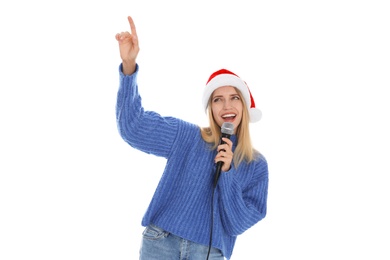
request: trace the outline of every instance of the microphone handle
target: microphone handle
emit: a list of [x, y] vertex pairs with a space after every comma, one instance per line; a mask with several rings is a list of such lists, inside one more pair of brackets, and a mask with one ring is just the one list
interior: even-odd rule
[[[217, 164], [215, 176], [214, 182], [214, 186], [215, 188], [218, 182], [221, 171], [222, 165], [223, 167], [223, 162], [221, 161], [220, 160]], [[220, 144], [226, 144], [226, 142], [222, 140], [222, 137], [229, 138], [230, 140], [230, 135], [228, 134], [222, 133], [222, 136], [220, 140]]]
[[221, 170], [223, 163], [224, 162], [218, 162], [217, 164], [215, 176], [214, 183], [214, 187], [216, 187], [218, 182], [221, 171]]

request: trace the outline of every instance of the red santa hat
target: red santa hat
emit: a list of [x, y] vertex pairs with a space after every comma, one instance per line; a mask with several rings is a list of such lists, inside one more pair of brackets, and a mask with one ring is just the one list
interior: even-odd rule
[[255, 103], [251, 93], [245, 81], [244, 81], [238, 76], [232, 72], [225, 69], [221, 69], [211, 74], [206, 84], [203, 95], [203, 106], [206, 112], [207, 110], [208, 102], [210, 97], [215, 90], [220, 87], [225, 86], [231, 86], [235, 87], [240, 91], [243, 96], [249, 111], [250, 118], [250, 122], [256, 122], [260, 120], [262, 116], [262, 112], [255, 107]]

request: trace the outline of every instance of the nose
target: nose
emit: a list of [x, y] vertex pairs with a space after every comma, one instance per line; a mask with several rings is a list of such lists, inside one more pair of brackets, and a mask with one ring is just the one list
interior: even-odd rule
[[223, 108], [226, 109], [231, 108], [232, 107], [231, 102], [231, 100], [229, 99], [225, 99], [224, 103], [223, 104]]

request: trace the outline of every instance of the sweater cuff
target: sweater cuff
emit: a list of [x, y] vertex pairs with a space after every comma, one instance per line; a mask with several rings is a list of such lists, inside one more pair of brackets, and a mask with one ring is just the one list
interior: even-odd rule
[[124, 75], [123, 72], [123, 64], [122, 62], [119, 66], [119, 72], [121, 77], [127, 77], [131, 76], [130, 77], [134, 75], [138, 74], [139, 68], [138, 64], [136, 62], [136, 67], [134, 72], [132, 74], [128, 75]]
[[232, 165], [230, 170], [226, 172], [222, 172], [220, 176], [219, 185], [221, 185], [223, 187], [229, 187], [233, 181], [234, 176], [235, 172], [234, 166]]

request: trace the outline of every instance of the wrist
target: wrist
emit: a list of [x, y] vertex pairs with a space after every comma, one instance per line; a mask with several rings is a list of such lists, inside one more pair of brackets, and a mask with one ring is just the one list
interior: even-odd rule
[[132, 61], [126, 60], [122, 60], [122, 70], [123, 74], [128, 75], [130, 75], [134, 73], [136, 68], [136, 64], [135, 60], [130, 60]]

